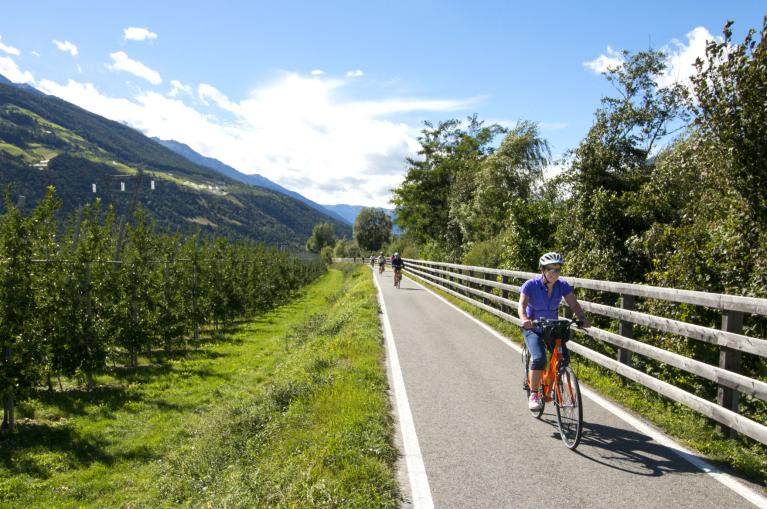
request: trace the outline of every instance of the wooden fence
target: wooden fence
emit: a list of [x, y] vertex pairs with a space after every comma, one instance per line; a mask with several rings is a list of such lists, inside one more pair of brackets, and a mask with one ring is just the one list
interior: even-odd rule
[[[618, 294], [620, 298], [620, 308], [579, 300], [585, 311], [619, 321], [618, 334], [594, 327], [579, 332], [617, 347], [616, 360], [571, 340], [567, 345], [571, 351], [701, 413], [717, 422], [718, 430], [729, 435], [739, 432], [767, 445], [767, 427], [738, 413], [740, 394], [746, 394], [767, 402], [767, 383], [739, 374], [742, 352], [767, 358], [767, 340], [741, 335], [745, 314], [767, 316], [767, 299], [753, 298], [568, 277], [566, 281], [575, 287]], [[516, 280], [525, 280], [540, 274], [429, 261], [407, 259], [405, 271], [441, 287], [444, 291], [507, 321], [521, 325], [516, 312], [519, 297], [510, 297], [510, 293], [519, 294], [521, 287], [512, 283]], [[647, 357], [715, 382], [719, 386], [716, 404], [631, 367], [631, 353]], [[716, 345], [721, 349], [718, 367], [632, 339], [634, 324]], [[716, 309], [722, 313], [722, 329], [715, 329], [635, 311], [635, 297], [698, 305]]]

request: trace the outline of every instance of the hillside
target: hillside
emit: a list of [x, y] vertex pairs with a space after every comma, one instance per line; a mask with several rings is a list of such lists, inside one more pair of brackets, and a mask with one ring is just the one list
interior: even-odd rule
[[[162, 228], [190, 232], [199, 229], [208, 234], [218, 234], [236, 238], [246, 238], [298, 248], [302, 248], [314, 225], [320, 222], [331, 222], [339, 235], [351, 236], [350, 226], [321, 212], [294, 198], [266, 188], [243, 184], [205, 166], [197, 164], [153, 141], [134, 129], [89, 112], [60, 99], [29, 91], [18, 86], [0, 83], [0, 185], [13, 184], [14, 195], [24, 194], [30, 206], [42, 197], [47, 186], [54, 185], [64, 204], [62, 214], [69, 213], [82, 204], [98, 197], [105, 203], [114, 205], [119, 213], [127, 213], [137, 204], [142, 204]], [[154, 191], [149, 188], [152, 179], [155, 183]], [[97, 192], [91, 192], [95, 183]]]
[[194, 163], [200, 165], [207, 167], [221, 174], [238, 181], [247, 184], [262, 187], [273, 190], [294, 198], [305, 203], [311, 207], [340, 221], [349, 222], [346, 218], [327, 208], [311, 200], [296, 192], [283, 187], [258, 174], [245, 174], [228, 165], [214, 158], [207, 157], [200, 154], [187, 145], [174, 140], [162, 140], [155, 137], [153, 140], [170, 149]]

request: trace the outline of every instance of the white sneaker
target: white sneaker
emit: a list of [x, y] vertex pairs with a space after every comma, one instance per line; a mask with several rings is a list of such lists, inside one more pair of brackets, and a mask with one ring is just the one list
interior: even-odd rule
[[529, 397], [528, 406], [529, 410], [534, 411], [540, 410], [542, 408], [542, 404], [540, 400], [538, 392], [531, 392]]

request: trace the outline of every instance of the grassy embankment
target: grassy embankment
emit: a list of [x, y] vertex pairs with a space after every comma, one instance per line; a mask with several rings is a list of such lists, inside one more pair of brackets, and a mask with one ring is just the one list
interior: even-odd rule
[[[635, 412], [651, 422], [686, 446], [698, 451], [715, 463], [728, 468], [750, 480], [762, 485], [767, 494], [767, 447], [749, 439], [741, 437], [730, 440], [722, 438], [716, 431], [712, 421], [684, 406], [664, 398], [653, 391], [638, 384], [627, 382], [613, 372], [574, 354], [574, 363], [579, 379], [604, 396]], [[457, 306], [494, 328], [510, 339], [520, 344], [525, 343], [518, 327], [446, 293], [422, 279], [409, 274], [408, 276], [428, 287]]]
[[192, 350], [161, 365], [145, 365], [133, 370], [117, 368], [97, 379], [101, 387], [89, 393], [73, 387], [51, 394], [44, 391], [21, 409], [22, 421], [15, 436], [0, 440], [0, 505], [4, 507], [329, 507], [395, 507], [399, 496], [394, 473], [397, 452], [391, 444], [393, 430], [383, 363], [383, 351], [374, 286], [365, 268], [343, 266], [332, 269], [293, 301], [227, 332], [223, 340], [199, 344]]

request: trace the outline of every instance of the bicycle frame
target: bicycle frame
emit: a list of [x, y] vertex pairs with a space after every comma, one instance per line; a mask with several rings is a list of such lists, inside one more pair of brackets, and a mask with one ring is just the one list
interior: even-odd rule
[[[557, 376], [557, 372], [559, 367], [560, 353], [562, 350], [562, 340], [558, 338], [555, 340], [553, 350], [548, 362], [547, 366], [542, 375], [541, 381], [543, 390], [543, 394], [546, 402], [556, 401], [557, 403], [562, 400], [562, 395], [558, 392], [560, 387], [556, 384]], [[552, 389], [556, 388], [556, 399], [552, 398]], [[568, 384], [568, 390], [570, 391], [570, 395], [572, 398], [572, 387]]]

